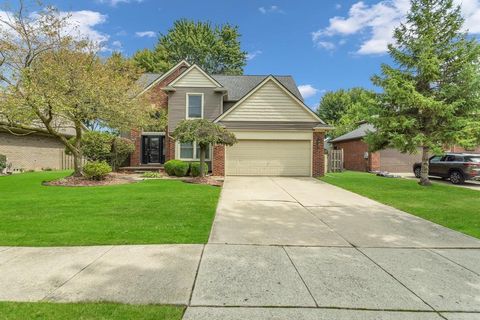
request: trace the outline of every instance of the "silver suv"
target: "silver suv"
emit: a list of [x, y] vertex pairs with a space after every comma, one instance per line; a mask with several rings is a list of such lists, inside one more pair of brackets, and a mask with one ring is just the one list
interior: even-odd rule
[[[480, 180], [480, 154], [470, 153], [448, 153], [442, 156], [434, 156], [429, 159], [429, 175], [433, 176], [437, 176], [445, 179], [449, 178], [453, 184], [462, 184], [466, 180]], [[414, 173], [417, 178], [420, 178], [421, 167], [421, 163], [415, 163], [413, 168]]]

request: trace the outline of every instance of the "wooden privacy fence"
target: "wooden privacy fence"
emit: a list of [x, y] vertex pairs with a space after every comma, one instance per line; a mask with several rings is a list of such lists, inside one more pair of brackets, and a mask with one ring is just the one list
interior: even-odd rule
[[[66, 154], [64, 150], [61, 150], [60, 153], [60, 166], [61, 170], [67, 170], [74, 169], [74, 157], [71, 155]], [[87, 161], [84, 157], [82, 160], [82, 165], [84, 165]]]
[[327, 172], [338, 172], [343, 171], [344, 165], [344, 156], [343, 149], [339, 149], [341, 150], [329, 150], [328, 155], [328, 157]]

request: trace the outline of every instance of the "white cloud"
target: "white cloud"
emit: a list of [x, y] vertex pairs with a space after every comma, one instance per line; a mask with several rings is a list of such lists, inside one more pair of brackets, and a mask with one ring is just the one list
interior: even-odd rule
[[134, 34], [138, 37], [149, 37], [149, 38], [157, 36], [155, 35], [157, 34], [153, 31], [140, 31], [142, 32], [137, 32]]
[[261, 50], [257, 50], [252, 52], [247, 53], [246, 58], [247, 60], [251, 60], [258, 56], [258, 55], [262, 54], [262, 51]]
[[[107, 21], [107, 15], [105, 15], [95, 11], [85, 10], [79, 11], [62, 11], [58, 12], [59, 16], [65, 19], [66, 26], [61, 30], [65, 35], [69, 35], [76, 39], [87, 39], [97, 44], [102, 51], [109, 50], [105, 45], [111, 36], [96, 29], [100, 25]], [[36, 24], [41, 17], [37, 12], [31, 12], [29, 16], [32, 20], [32, 24]], [[3, 18], [7, 18], [12, 16], [12, 12], [0, 11], [0, 16]], [[17, 36], [16, 32], [1, 24], [2, 31], [6, 32], [10, 32]]]
[[315, 88], [310, 84], [304, 84], [306, 85], [302, 85], [298, 86], [298, 90], [299, 90], [303, 98], [306, 99], [315, 96], [319, 91], [319, 90]]
[[86, 10], [81, 10], [83, 11], [60, 12], [60, 16], [69, 16], [68, 20], [69, 24], [72, 28], [71, 33], [79, 38], [87, 38], [90, 40], [99, 44], [106, 42], [109, 38], [109, 35], [101, 32], [95, 29], [95, 27], [106, 22], [107, 18], [107, 15], [104, 15], [98, 12]]
[[335, 10], [336, 9], [338, 10], [342, 8], [342, 5], [339, 3], [338, 2], [335, 6]]
[[320, 48], [330, 51], [330, 50], [334, 50], [336, 47], [336, 46], [333, 42], [325, 41], [317, 41], [316, 43], [315, 41], [315, 45]]
[[268, 7], [263, 7], [263, 6], [258, 8], [258, 9], [262, 14], [273, 13], [286, 13], [276, 5], [272, 5]]
[[[360, 34], [362, 35], [362, 42], [357, 50], [357, 54], [382, 54], [387, 52], [387, 45], [393, 42], [393, 31], [404, 19], [410, 7], [410, 0], [384, 0], [375, 4], [369, 5], [361, 1], [354, 4], [350, 7], [347, 17], [336, 16], [330, 19], [328, 27], [324, 28], [312, 33], [312, 40], [316, 46], [329, 50], [332, 50], [329, 44], [325, 46], [325, 43], [332, 43], [332, 37], [337, 36], [350, 36]], [[472, 33], [480, 33], [480, 0], [455, 0], [456, 3], [461, 4], [462, 9], [462, 13], [466, 20], [465, 26]]]
[[112, 42], [112, 46], [118, 48], [122, 48], [122, 43], [120, 41], [116, 40]]
[[139, 3], [143, 2], [143, 0], [97, 0], [97, 2], [104, 4], [109, 4], [110, 6], [114, 6], [114, 7], [121, 3], [130, 3], [134, 2]]

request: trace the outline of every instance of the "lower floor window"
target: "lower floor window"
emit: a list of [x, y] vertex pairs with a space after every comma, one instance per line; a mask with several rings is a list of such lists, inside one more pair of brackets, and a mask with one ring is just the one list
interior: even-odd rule
[[[191, 143], [180, 143], [180, 159], [191, 160], [199, 160], [200, 158], [200, 146], [197, 144]], [[205, 158], [206, 160], [210, 160], [210, 146], [207, 146], [205, 154]]]

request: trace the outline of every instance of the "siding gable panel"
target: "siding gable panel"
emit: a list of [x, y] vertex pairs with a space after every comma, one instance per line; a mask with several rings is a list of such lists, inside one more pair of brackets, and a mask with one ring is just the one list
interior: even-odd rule
[[319, 122], [312, 114], [291, 97], [277, 84], [273, 80], [269, 80], [261, 87], [222, 119], [222, 121], [281, 121], [304, 122]]
[[195, 87], [212, 88], [218, 86], [214, 82], [203, 74], [199, 69], [194, 67], [188, 71], [171, 86], [176, 87]]

